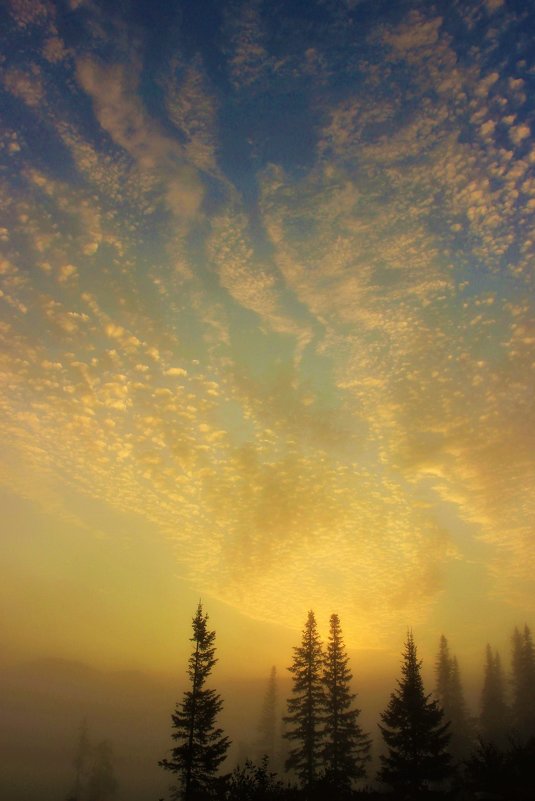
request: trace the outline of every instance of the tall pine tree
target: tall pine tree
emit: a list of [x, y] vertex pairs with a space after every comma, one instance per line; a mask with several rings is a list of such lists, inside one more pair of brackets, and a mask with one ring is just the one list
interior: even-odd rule
[[413, 795], [418, 793], [431, 782], [444, 780], [450, 773], [450, 756], [447, 749], [449, 739], [448, 722], [444, 722], [442, 710], [436, 701], [431, 701], [430, 696], [425, 694], [420, 671], [421, 667], [412, 633], [408, 633], [402, 666], [402, 675], [396, 691], [392, 693], [387, 708], [381, 715], [380, 728], [387, 747], [387, 753], [380, 756], [381, 767], [378, 773], [379, 780], [392, 786], [396, 791]]
[[451, 657], [446, 637], [442, 635], [440, 640], [439, 651], [436, 664], [436, 686], [435, 695], [444, 712], [444, 718], [450, 722], [449, 732], [451, 737], [449, 750], [453, 757], [459, 761], [467, 757], [471, 747], [471, 741], [470, 726], [456, 657]]
[[208, 616], [204, 613], [200, 602], [192, 622], [193, 634], [191, 641], [195, 644], [188, 663], [188, 672], [191, 688], [185, 692], [182, 700], [172, 715], [172, 737], [178, 744], [171, 751], [171, 758], [160, 761], [159, 766], [178, 775], [180, 780], [180, 788], [175, 788], [173, 798], [188, 801], [210, 797], [219, 765], [225, 758], [230, 742], [221, 729], [216, 727], [216, 718], [224, 703], [214, 689], [205, 689], [205, 684], [216, 662], [214, 642], [215, 632], [209, 631], [207, 626]]
[[512, 687], [513, 691], [512, 716], [515, 734], [523, 740], [535, 737], [535, 655], [532, 637], [529, 627], [525, 625], [523, 631], [516, 629], [513, 634], [512, 671]]
[[481, 711], [479, 721], [479, 732], [482, 740], [502, 748], [507, 742], [510, 732], [510, 712], [505, 699], [505, 690], [500, 658], [498, 652], [493, 652], [491, 647], [487, 644], [486, 651], [486, 661], [483, 687], [481, 697]]
[[85, 791], [85, 787], [89, 766], [89, 761], [91, 753], [91, 748], [88, 731], [87, 721], [84, 719], [80, 726], [75, 756], [73, 761], [73, 765], [75, 770], [75, 782], [73, 790], [69, 797], [69, 801], [80, 801]]
[[324, 741], [322, 755], [327, 783], [338, 794], [349, 791], [353, 780], [365, 776], [366, 772], [365, 764], [369, 759], [371, 742], [368, 736], [364, 734], [358, 722], [360, 711], [352, 705], [357, 695], [352, 693], [350, 685], [352, 678], [349, 662], [344, 644], [338, 615], [332, 614], [330, 620], [329, 639], [325, 656], [323, 675], [324, 694]]
[[258, 737], [256, 745], [257, 756], [261, 760], [264, 756], [268, 757], [270, 768], [276, 768], [278, 757], [277, 749], [278, 729], [277, 725], [280, 720], [277, 713], [278, 707], [277, 672], [274, 665], [271, 670], [265, 694], [262, 705], [260, 719], [258, 725]]
[[113, 753], [111, 745], [108, 741], [103, 741], [98, 744], [94, 750], [94, 755], [93, 764], [89, 775], [87, 793], [87, 801], [109, 801], [116, 793], [118, 785], [115, 775], [113, 764]]
[[324, 700], [322, 679], [323, 663], [323, 652], [313, 611], [310, 611], [303, 631], [301, 646], [294, 648], [294, 663], [289, 669], [293, 676], [293, 696], [287, 700], [288, 715], [283, 718], [288, 727], [283, 736], [295, 743], [286, 762], [286, 770], [295, 770], [305, 790], [309, 790], [317, 780], [319, 767], [322, 733], [321, 723]]
[[451, 660], [448, 643], [446, 638], [443, 634], [440, 639], [439, 650], [436, 665], [436, 687], [435, 694], [440, 704], [445, 712], [449, 704], [451, 677]]

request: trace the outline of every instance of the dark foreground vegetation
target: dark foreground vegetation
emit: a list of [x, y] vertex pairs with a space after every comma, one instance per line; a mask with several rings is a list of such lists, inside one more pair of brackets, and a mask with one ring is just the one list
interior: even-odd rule
[[[272, 670], [262, 710], [258, 739], [250, 757], [228, 774], [221, 771], [231, 742], [216, 722], [224, 703], [217, 691], [206, 686], [215, 663], [215, 632], [208, 629], [208, 618], [200, 603], [193, 619], [192, 650], [188, 663], [189, 686], [171, 716], [173, 746], [159, 764], [174, 777], [169, 792], [170, 801], [366, 801], [415, 801], [447, 799], [454, 801], [535, 801], [535, 655], [529, 627], [513, 633], [510, 683], [511, 693], [507, 693], [499, 656], [488, 645], [479, 717], [471, 719], [465, 705], [459, 668], [445, 637], [441, 637], [436, 664], [436, 686], [433, 694], [426, 694], [421, 675], [421, 665], [412, 633], [408, 633], [402, 657], [401, 674], [378, 723], [382, 741], [378, 770], [370, 770], [371, 737], [360, 725], [355, 693], [351, 689], [352, 678], [338, 615], [331, 615], [328, 643], [324, 647], [318, 634], [314, 612], [309, 612], [290, 670], [293, 682], [282, 730], [276, 707], [276, 670]], [[109, 743], [103, 742], [90, 749], [86, 728], [82, 726], [75, 762], [76, 780], [68, 801], [111, 801], [117, 790]]]

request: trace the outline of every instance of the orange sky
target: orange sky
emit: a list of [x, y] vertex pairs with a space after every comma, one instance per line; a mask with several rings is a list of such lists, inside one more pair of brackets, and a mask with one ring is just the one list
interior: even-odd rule
[[347, 643], [368, 664], [396, 663], [408, 625], [431, 657], [443, 631], [464, 664], [480, 666], [486, 641], [505, 647], [512, 627], [534, 619], [534, 542], [533, 287], [535, 191], [529, 19], [501, 2], [384, 4], [378, 11], [359, 3], [313, 4], [312, 23], [296, 24], [299, 8], [286, 4], [276, 24], [262, 3], [223, 4], [205, 19], [139, 3], [127, 15], [100, 3], [71, 1], [68, 13], [52, 2], [10, 0], [2, 18], [10, 37], [0, 77], [5, 116], [1, 137], [0, 386], [2, 537], [1, 595], [7, 658], [54, 654], [97, 664], [171, 671], [187, 654], [190, 620], [200, 596], [214, 621], [223, 670], [265, 676], [272, 663], [285, 666], [310, 607], [325, 631], [331, 611], [339, 613]]

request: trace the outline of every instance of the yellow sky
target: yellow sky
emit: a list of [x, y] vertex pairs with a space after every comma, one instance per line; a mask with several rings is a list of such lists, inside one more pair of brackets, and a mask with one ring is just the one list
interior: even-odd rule
[[[222, 17], [219, 39], [197, 21], [176, 20], [163, 27], [88, 3], [71, 3], [72, 28], [53, 3], [11, 0], [7, 18], [13, 38], [0, 78], [7, 111], [1, 141], [1, 380], [2, 592], [7, 652], [17, 656], [59, 654], [92, 662], [167, 670], [187, 651], [190, 619], [200, 596], [211, 614], [227, 666], [264, 675], [272, 663], [285, 664], [310, 607], [325, 626], [331, 611], [340, 615], [347, 642], [371, 663], [397, 653], [408, 625], [431, 654], [442, 631], [471, 664], [477, 661], [487, 640], [504, 644], [512, 626], [534, 618], [534, 362], [533, 289], [535, 187], [528, 57], [520, 20], [497, 1], [450, 9], [415, 3], [406, 15], [393, 9], [384, 19], [345, 3], [324, 24], [322, 35], [287, 24], [279, 41], [259, 4]], [[515, 60], [499, 59], [498, 53], [518, 31]]]

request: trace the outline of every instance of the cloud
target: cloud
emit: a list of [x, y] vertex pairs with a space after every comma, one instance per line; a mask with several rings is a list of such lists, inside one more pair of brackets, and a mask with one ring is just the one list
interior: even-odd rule
[[34, 25], [39, 25], [46, 21], [51, 11], [50, 5], [42, 0], [9, 0], [8, 4], [12, 15], [18, 26], [25, 28]]
[[39, 68], [35, 65], [31, 72], [24, 71], [14, 68], [6, 70], [2, 75], [2, 81], [6, 89], [14, 95], [22, 100], [32, 108], [37, 108], [42, 102], [44, 95], [43, 85]]
[[77, 270], [75, 266], [71, 264], [66, 264], [61, 266], [58, 272], [58, 281], [63, 284], [77, 275]]
[[418, 11], [414, 10], [409, 12], [407, 22], [402, 23], [396, 28], [388, 29], [384, 31], [382, 38], [385, 44], [389, 45], [394, 51], [407, 56], [422, 48], [428, 49], [437, 43], [439, 34], [438, 32], [443, 22], [442, 18], [438, 17], [431, 19], [427, 19]]
[[242, 4], [238, 14], [231, 22], [233, 28], [232, 39], [232, 49], [228, 63], [231, 80], [236, 89], [244, 89], [250, 87], [262, 78], [270, 70], [272, 65], [263, 41], [264, 37], [260, 12], [260, 4], [256, 1]]
[[64, 60], [69, 55], [69, 51], [65, 47], [64, 43], [59, 36], [50, 36], [45, 42], [43, 46], [43, 55], [47, 61], [54, 63], [58, 63]]
[[163, 133], [157, 124], [150, 120], [136, 94], [136, 67], [127, 70], [123, 64], [106, 66], [88, 57], [78, 58], [76, 72], [80, 85], [93, 99], [96, 115], [101, 125], [110, 135], [115, 143], [128, 152], [142, 172], [154, 172], [162, 184], [167, 206], [177, 218], [191, 219], [198, 213], [203, 195], [203, 188], [195, 169], [184, 160], [184, 154], [177, 140], [172, 139]]
[[221, 284], [240, 305], [255, 312], [277, 333], [290, 334], [297, 338], [299, 344], [298, 355], [310, 340], [312, 335], [306, 327], [298, 324], [284, 309], [279, 275], [268, 265], [260, 262], [255, 256], [253, 246], [247, 232], [247, 219], [244, 213], [229, 208], [227, 213], [216, 216], [212, 222], [212, 231], [208, 244], [208, 252], [213, 263], [217, 270]]
[[493, 13], [504, 5], [504, 0], [485, 0], [485, 5], [489, 13]]
[[[6, 167], [0, 188], [6, 256], [0, 267], [2, 404], [3, 480], [59, 515], [50, 494], [58, 488], [148, 522], [154, 534], [174, 543], [179, 574], [202, 590], [258, 618], [299, 626], [309, 605], [326, 617], [334, 602], [349, 627], [376, 644], [401, 626], [428, 619], [446, 585], [450, 564], [484, 552], [491, 591], [518, 604], [522, 587], [529, 587], [533, 548], [532, 307], [527, 290], [534, 254], [531, 125], [523, 97], [528, 75], [518, 59], [513, 77], [491, 58], [492, 38], [465, 52], [432, 9], [406, 15], [398, 25], [363, 25], [355, 44], [338, 19], [309, 42], [309, 31], [294, 30], [276, 60], [259, 4], [246, 5], [222, 28], [221, 68], [216, 77], [207, 58], [163, 60], [157, 83], [142, 60], [143, 46], [124, 22], [115, 65], [79, 54], [74, 74], [69, 37], [59, 43], [47, 27], [39, 70], [17, 66], [3, 73], [4, 87], [30, 107], [63, 159], [42, 164], [25, 130], [8, 130], [1, 141]], [[229, 168], [227, 145], [240, 103], [264, 102], [259, 91], [269, 87], [274, 109], [288, 86], [302, 86], [317, 138], [299, 165], [267, 163], [259, 151]], [[91, 46], [104, 53], [112, 36], [90, 14], [79, 22], [92, 28]], [[88, 94], [98, 127], [83, 117], [78, 87]], [[267, 115], [263, 136], [277, 135], [278, 120]], [[25, 26], [46, 17], [19, 11]], [[482, 6], [466, 25], [487, 19]], [[144, 104], [145, 88], [158, 86], [149, 104]], [[45, 89], [62, 102], [45, 104]], [[331, 89], [344, 61], [344, 80]]]
[[518, 145], [531, 136], [531, 131], [530, 127], [526, 124], [521, 124], [516, 126], [512, 126], [510, 130], [510, 137], [514, 144]]
[[166, 84], [165, 105], [169, 118], [186, 139], [185, 150], [186, 156], [198, 169], [219, 174], [216, 155], [217, 147], [216, 127], [217, 123], [217, 105], [214, 97], [207, 88], [207, 80], [200, 60], [196, 59], [192, 64], [182, 68], [177, 64]]
[[[381, 459], [417, 482], [431, 481], [435, 492], [457, 504], [461, 516], [475, 524], [479, 536], [497, 549], [496, 566], [510, 545], [507, 571], [493, 577], [504, 598], [511, 592], [516, 579], [524, 581], [531, 534], [523, 516], [533, 483], [531, 460], [519, 443], [530, 436], [522, 421], [531, 419], [525, 403], [527, 382], [519, 377], [517, 402], [523, 406], [514, 434], [508, 416], [511, 398], [495, 391], [505, 368], [501, 339], [509, 314], [482, 293], [459, 322], [460, 286], [458, 277], [471, 258], [485, 261], [485, 270], [501, 271], [503, 255], [523, 238], [512, 234], [524, 164], [494, 142], [496, 122], [485, 105], [500, 81], [497, 73], [482, 75], [473, 69], [460, 76], [452, 92], [412, 110], [392, 133], [375, 136], [372, 128], [394, 119], [398, 109], [389, 102], [375, 104], [372, 113], [360, 92], [334, 109], [319, 148], [324, 157], [320, 168], [298, 183], [278, 169], [265, 172], [262, 185], [263, 220], [275, 250], [275, 258], [287, 283], [326, 328], [322, 348], [334, 363], [338, 386], [355, 399], [348, 402], [369, 425], [368, 447], [376, 447]], [[470, 150], [447, 127], [462, 94], [479, 113], [473, 118], [488, 145]], [[432, 44], [439, 24], [428, 26], [417, 21], [414, 28], [386, 38], [399, 52]], [[476, 239], [470, 247], [464, 237], [452, 247], [436, 225], [438, 209], [456, 234], [468, 227]], [[441, 82], [447, 53], [438, 43], [427, 53], [430, 74]], [[352, 165], [354, 191], [343, 190], [342, 174]], [[490, 174], [503, 176], [501, 189], [491, 188]], [[507, 504], [514, 497], [523, 511], [518, 515]], [[495, 353], [489, 362], [478, 357], [481, 351]], [[474, 268], [474, 282], [487, 280]], [[508, 464], [505, 477], [497, 464]], [[510, 511], [504, 515], [498, 496]]]

